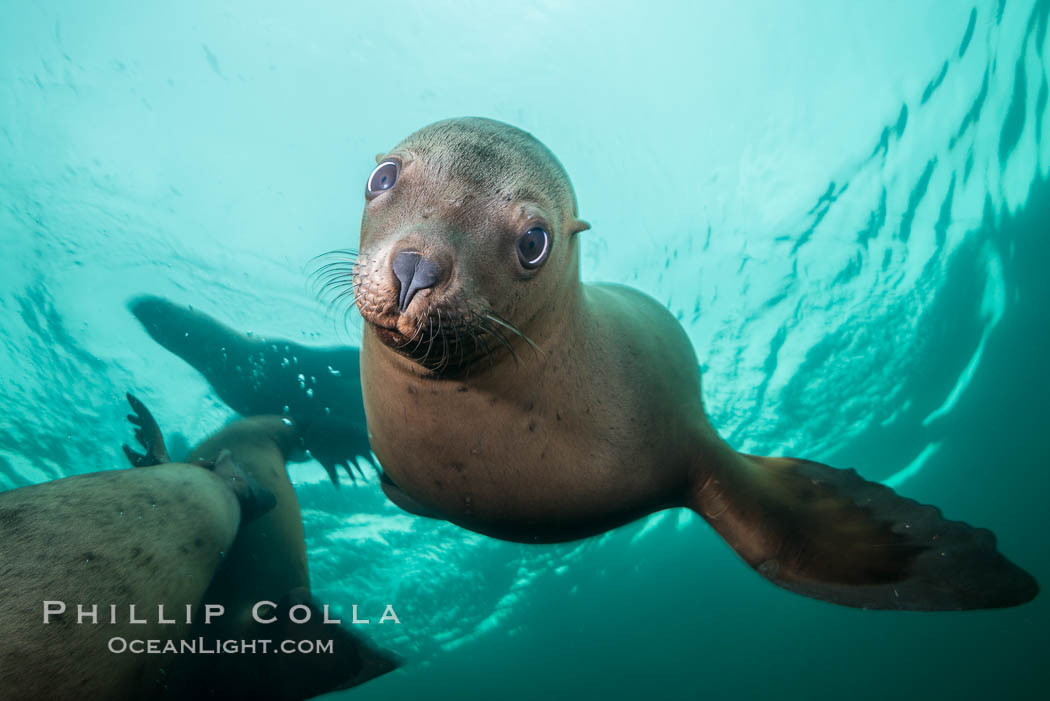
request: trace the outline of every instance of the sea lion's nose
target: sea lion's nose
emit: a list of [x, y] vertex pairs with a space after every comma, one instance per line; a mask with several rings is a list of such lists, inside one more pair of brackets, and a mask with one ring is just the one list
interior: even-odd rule
[[393, 271], [400, 283], [398, 306], [400, 313], [405, 311], [418, 291], [432, 287], [438, 283], [441, 278], [441, 267], [436, 261], [423, 257], [420, 253], [413, 251], [401, 251], [395, 255], [392, 264]]

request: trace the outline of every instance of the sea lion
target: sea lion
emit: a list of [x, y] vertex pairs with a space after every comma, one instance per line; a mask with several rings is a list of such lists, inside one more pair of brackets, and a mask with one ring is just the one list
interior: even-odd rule
[[685, 332], [663, 305], [628, 286], [580, 283], [579, 234], [589, 226], [578, 217], [576, 198], [566, 170], [541, 142], [520, 129], [493, 120], [470, 118], [438, 122], [417, 131], [381, 157], [367, 183], [358, 257], [350, 270], [355, 302], [365, 321], [361, 351], [362, 387], [371, 446], [390, 482], [427, 510], [472, 530], [500, 538], [526, 542], [553, 542], [589, 536], [668, 507], [687, 506], [707, 520], [744, 560], [774, 584], [807, 596], [856, 607], [933, 610], [1011, 606], [1031, 600], [1039, 589], [1033, 578], [997, 552], [991, 532], [941, 518], [941, 513], [861, 478], [857, 473], [799, 459], [759, 457], [736, 452], [719, 437], [704, 415], [697, 357]]
[[[287, 457], [301, 449], [302, 437], [295, 423], [284, 417], [260, 416], [236, 421], [194, 448], [187, 462], [208, 464], [230, 454], [256, 488], [274, 496], [276, 503], [263, 514], [242, 525], [225, 561], [201, 598], [201, 606], [221, 605], [226, 614], [210, 625], [198, 620], [188, 633], [191, 638], [203, 637], [215, 640], [332, 641], [333, 653], [284, 655], [246, 654], [193, 656], [188, 668], [172, 673], [170, 686], [175, 698], [203, 698], [302, 699], [358, 685], [398, 667], [398, 658], [373, 648], [365, 641], [341, 626], [323, 623], [323, 614], [311, 598], [303, 526], [298, 501], [286, 469]], [[146, 408], [136, 401], [133, 421], [143, 427], [135, 435], [147, 449], [146, 457], [124, 448], [133, 464], [166, 461], [166, 452], [160, 430]], [[305, 606], [313, 612], [307, 624], [292, 623], [287, 616], [291, 606]], [[254, 618], [253, 610], [259, 602], [273, 602], [262, 617], [276, 619], [275, 623], [261, 623]]]
[[[282, 615], [294, 604], [310, 605], [301, 524], [288, 523], [299, 508], [285, 486], [283, 453], [298, 442], [292, 427], [276, 417], [260, 417], [231, 424], [196, 448], [192, 464], [168, 463], [159, 430], [144, 406], [129, 395], [145, 455], [124, 448], [139, 468], [86, 474], [0, 493], [0, 651], [0, 696], [14, 698], [87, 698], [140, 699], [200, 698], [228, 692], [223, 698], [299, 699], [362, 682], [395, 667], [397, 660], [334, 625], [290, 626]], [[332, 639], [334, 654], [261, 656], [257, 655], [136, 654], [110, 650], [113, 640], [183, 640], [192, 635], [226, 639]], [[265, 630], [245, 617], [250, 598], [277, 602], [279, 622]], [[203, 623], [203, 604], [224, 604], [226, 612], [208, 626]], [[218, 675], [212, 665], [221, 656], [224, 672]], [[88, 615], [78, 623], [79, 603]], [[49, 616], [44, 601], [54, 602]]]
[[[85, 474], [0, 493], [0, 616], [0, 695], [9, 698], [133, 698], [155, 681], [164, 662], [159, 656], [112, 654], [106, 648], [110, 637], [156, 639], [181, 637], [186, 627], [181, 615], [187, 604], [195, 607], [236, 537], [250, 492], [241, 491], [240, 499], [233, 488], [235, 464], [226, 455], [215, 471], [179, 464]], [[63, 602], [67, 609], [42, 623], [44, 601]], [[159, 625], [157, 604], [162, 604], [181, 623]], [[82, 602], [87, 610], [96, 605], [94, 625], [90, 616], [79, 623], [74, 602]], [[130, 624], [129, 608], [133, 603], [148, 620], [147, 624]], [[118, 623], [107, 625], [111, 605], [117, 605]]]
[[[738, 453], [721, 439], [705, 417], [697, 358], [685, 331], [663, 306], [635, 289], [613, 284], [582, 284], [579, 273], [580, 233], [590, 227], [578, 215], [575, 193], [565, 169], [543, 144], [521, 129], [483, 118], [440, 121], [413, 134], [382, 156], [366, 183], [359, 252], [335, 251], [318, 275], [336, 302], [349, 299], [365, 320], [360, 360], [362, 390], [370, 444], [381, 465], [383, 491], [400, 507], [498, 538], [524, 542], [558, 542], [596, 534], [665, 508], [688, 507], [707, 520], [747, 563], [774, 584], [803, 595], [847, 606], [886, 609], [947, 610], [1021, 605], [1038, 594], [1037, 581], [998, 552], [991, 532], [944, 519], [939, 510], [903, 497], [850, 471], [795, 458], [771, 458]], [[222, 397], [226, 378], [211, 376]], [[340, 438], [316, 435], [314, 440], [338, 442]], [[311, 351], [299, 348], [300, 362]]]
[[359, 355], [357, 348], [309, 348], [291, 341], [270, 339], [239, 333], [195, 309], [179, 306], [158, 297], [144, 296], [130, 301], [129, 308], [153, 339], [197, 369], [210, 383], [224, 402], [242, 416], [286, 414], [295, 417], [312, 456], [324, 467], [333, 482], [338, 484], [336, 469], [341, 466], [352, 481], [358, 458], [368, 464], [372, 459], [365, 427], [364, 407], [361, 399]]

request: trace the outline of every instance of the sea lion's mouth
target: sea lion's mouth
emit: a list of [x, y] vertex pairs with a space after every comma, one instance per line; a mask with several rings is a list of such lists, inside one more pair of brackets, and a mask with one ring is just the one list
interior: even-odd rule
[[346, 316], [356, 309], [382, 344], [435, 374], [446, 376], [460, 375], [485, 362], [494, 364], [508, 356], [521, 366], [522, 359], [517, 350], [529, 345], [540, 357], [543, 353], [528, 336], [482, 301], [444, 292], [438, 298], [429, 293], [424, 301], [399, 308], [398, 290], [384, 276], [376, 275], [376, 261], [354, 251], [334, 251], [318, 257], [322, 263], [313, 274], [321, 299], [328, 297], [331, 309], [343, 305]]
[[[401, 316], [392, 324], [384, 318], [370, 318], [362, 314], [377, 337], [385, 346], [436, 374], [447, 375], [458, 375], [463, 373], [483, 358], [490, 357], [494, 351], [492, 347], [493, 341], [485, 339], [473, 315], [457, 315], [446, 309], [431, 308], [414, 317]], [[401, 329], [401, 325], [412, 328], [410, 332]]]
[[457, 313], [446, 307], [430, 307], [416, 317], [398, 317], [413, 332], [407, 333], [397, 326], [392, 326], [383, 315], [363, 315], [378, 339], [387, 347], [437, 375], [448, 376], [461, 375], [487, 363], [494, 364], [506, 357], [513, 358], [516, 363], [523, 364], [515, 345], [529, 344], [538, 353], [543, 354], [532, 341], [511, 324], [492, 312], [468, 306], [465, 312]]
[[377, 336], [384, 344], [392, 347], [405, 345], [411, 340], [395, 328], [390, 327], [375, 323], [370, 323]]

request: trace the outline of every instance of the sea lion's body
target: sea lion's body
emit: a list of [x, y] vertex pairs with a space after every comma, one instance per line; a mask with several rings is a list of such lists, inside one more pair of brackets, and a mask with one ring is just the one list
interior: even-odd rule
[[[397, 665], [337, 625], [290, 625], [286, 618], [265, 627], [252, 620], [251, 609], [258, 601], [272, 601], [284, 616], [290, 604], [311, 605], [300, 509], [285, 469], [286, 454], [297, 447], [298, 437], [290, 423], [277, 417], [253, 417], [227, 426], [195, 449], [189, 463], [170, 463], [81, 475], [0, 494], [0, 593], [4, 601], [0, 615], [0, 694], [5, 698], [47, 698], [166, 699], [203, 698], [299, 699], [362, 682]], [[303, 639], [334, 640], [331, 655], [193, 654], [119, 654], [108, 651], [107, 641], [204, 639], [213, 641]], [[230, 489], [230, 474], [277, 501], [258, 508]], [[98, 604], [99, 624], [75, 623], [77, 603]], [[43, 601], [67, 602], [67, 611], [43, 626]], [[205, 605], [222, 605], [224, 613], [206, 624]], [[130, 604], [148, 624], [130, 623]], [[116, 606], [118, 624], [109, 624], [110, 606]], [[245, 508], [267, 512], [245, 520]], [[164, 605], [163, 616], [177, 623], [161, 623], [158, 605]]]
[[[175, 661], [169, 656], [109, 652], [107, 645], [110, 638], [179, 640], [186, 634], [185, 607], [190, 604], [199, 616], [198, 603], [236, 537], [241, 516], [236, 497], [214, 472], [191, 465], [171, 463], [160, 466], [79, 475], [0, 494], [0, 683], [3, 698], [118, 699], [160, 697], [159, 670]], [[77, 622], [76, 604], [97, 605], [98, 623]], [[65, 602], [67, 610], [44, 625], [44, 601]], [[130, 624], [129, 607], [132, 603], [148, 624]], [[165, 616], [180, 622], [160, 625], [157, 604], [165, 605]], [[117, 605], [117, 625], [110, 624], [110, 604]]]
[[[424, 379], [366, 329], [362, 346], [363, 388], [373, 449], [391, 481], [434, 513], [466, 527], [496, 537], [529, 542], [566, 540], [596, 534], [660, 509], [685, 504], [684, 487], [704, 462], [698, 455], [732, 454], [706, 422], [700, 399], [697, 361], [686, 336], [667, 310], [629, 287], [581, 284], [560, 299], [551, 316], [558, 316], [558, 330], [540, 343], [545, 357], [539, 358], [527, 348], [520, 351], [523, 371], [517, 371], [512, 358], [504, 358], [510, 367], [480, 365], [477, 371], [454, 380]], [[542, 383], [526, 369], [542, 366]]]
[[[685, 332], [664, 308], [638, 291], [615, 285], [582, 285], [579, 276], [579, 237], [585, 229], [568, 176], [554, 155], [528, 133], [491, 120], [469, 118], [439, 122], [414, 133], [378, 161], [367, 185], [358, 254], [339, 251], [318, 274], [326, 289], [356, 305], [365, 321], [361, 354], [361, 381], [369, 439], [384, 471], [384, 490], [393, 502], [414, 513], [444, 519], [499, 538], [529, 542], [561, 541], [595, 534], [663, 508], [686, 505], [706, 519], [749, 565], [775, 584], [801, 594], [849, 606], [930, 610], [1011, 606], [1030, 600], [1038, 591], [1036, 580], [998, 553], [992, 533], [943, 518], [936, 508], [919, 504], [848, 471], [805, 460], [743, 455], [722, 441], [704, 416], [697, 360]], [[314, 436], [323, 453], [339, 437]], [[208, 377], [221, 393], [223, 378]]]

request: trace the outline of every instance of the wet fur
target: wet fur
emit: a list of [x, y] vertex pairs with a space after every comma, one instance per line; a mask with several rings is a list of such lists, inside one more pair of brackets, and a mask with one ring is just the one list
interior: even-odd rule
[[[241, 509], [232, 492], [217, 475], [196, 466], [175, 463], [159, 466], [80, 475], [0, 494], [0, 644], [0, 690], [5, 698], [147, 698], [155, 690], [160, 668], [173, 662], [158, 655], [111, 654], [106, 647], [110, 637], [180, 639], [186, 632], [184, 625], [157, 625], [156, 604], [163, 602], [178, 621], [187, 604], [196, 605], [237, 534]], [[98, 604], [100, 625], [76, 624], [75, 603]], [[67, 612], [43, 625], [43, 600], [65, 601]], [[128, 624], [128, 605], [135, 602], [151, 621], [148, 625]], [[109, 603], [118, 603], [118, 625], [108, 625]]]
[[[989, 532], [944, 519], [938, 510], [903, 498], [850, 472], [803, 460], [749, 456], [734, 451], [717, 435], [704, 414], [697, 357], [682, 327], [663, 306], [638, 291], [621, 285], [581, 284], [579, 277], [579, 221], [572, 191], [557, 160], [521, 130], [489, 120], [464, 119], [432, 125], [407, 138], [388, 155], [406, 162], [396, 186], [366, 203], [359, 250], [372, 267], [356, 304], [366, 322], [362, 345], [362, 386], [372, 446], [390, 481], [421, 511], [496, 537], [531, 542], [567, 540], [593, 534], [671, 506], [688, 506], [707, 519], [744, 559], [769, 580], [793, 591], [844, 605], [873, 608], [962, 609], [1017, 605], [1037, 594], [1036, 580], [1000, 555]], [[427, 367], [390, 340], [389, 327], [406, 335], [429, 309], [474, 303], [493, 307], [521, 335], [508, 340], [518, 348], [450, 375]], [[399, 289], [389, 261], [405, 247], [452, 263], [453, 275], [401, 314], [391, 303]], [[525, 273], [508, 252], [508, 242], [537, 219], [552, 233], [551, 253], [541, 269]], [[538, 350], [531, 364], [514, 362], [528, 355], [527, 337]]]
[[[0, 645], [0, 690], [5, 698], [204, 698], [301, 699], [361, 682], [395, 668], [396, 659], [378, 652], [350, 632], [333, 625], [259, 625], [250, 619], [250, 607], [258, 601], [307, 603], [309, 582], [300, 509], [285, 468], [286, 455], [299, 447], [299, 434], [279, 417], [256, 417], [231, 424], [195, 448], [189, 464], [174, 463], [81, 475], [0, 494], [0, 639], [14, 644]], [[111, 637], [179, 640], [187, 636], [215, 639], [296, 639], [306, 635], [315, 640], [334, 639], [334, 655], [151, 655], [111, 654], [105, 646]], [[240, 470], [278, 498], [276, 508], [244, 524], [241, 506], [227, 479], [200, 465], [213, 463], [228, 450]], [[110, 602], [118, 604], [119, 624], [75, 625], [75, 603], [100, 604], [100, 621], [108, 620]], [[167, 617], [184, 621], [186, 604], [194, 607], [195, 626], [156, 624], [156, 604], [163, 603]], [[68, 602], [69, 610], [49, 625], [41, 624], [44, 599]], [[205, 603], [223, 604], [225, 615], [208, 626], [201, 624]], [[137, 603], [149, 625], [127, 623], [129, 603]]]

